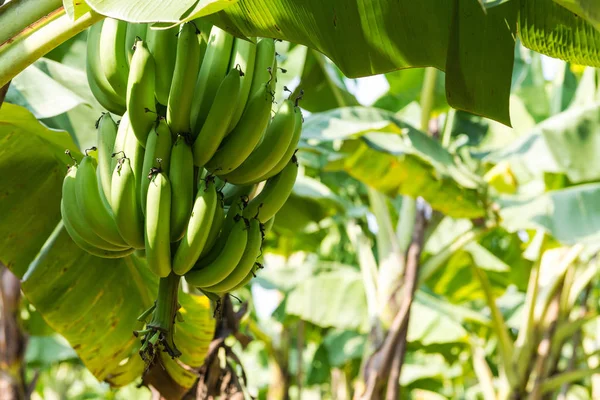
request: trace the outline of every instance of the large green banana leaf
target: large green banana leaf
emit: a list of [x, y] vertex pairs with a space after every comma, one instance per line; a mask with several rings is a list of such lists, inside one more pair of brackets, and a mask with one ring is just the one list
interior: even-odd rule
[[[0, 110], [0, 210], [0, 261], [21, 278], [24, 274], [23, 290], [26, 297], [52, 328], [66, 338], [87, 367], [97, 378], [118, 386], [126, 384], [140, 377], [144, 366], [136, 352], [140, 341], [133, 336], [133, 330], [143, 328], [136, 318], [155, 301], [158, 279], [150, 273], [144, 263], [133, 257], [116, 260], [100, 259], [87, 254], [74, 244], [62, 227], [59, 208], [62, 181], [69, 159], [63, 152], [68, 148], [79, 158], [77, 147], [67, 132], [51, 130], [39, 123], [28, 110], [6, 102]], [[186, 355], [180, 360], [185, 365], [196, 368], [201, 365], [214, 331], [214, 326], [207, 298], [181, 293], [180, 301], [185, 321], [178, 323], [175, 339]], [[181, 387], [190, 387], [194, 381], [184, 367], [167, 360], [167, 371]]]
[[554, 1], [573, 12], [580, 16], [584, 18], [590, 23], [596, 27], [596, 29], [600, 30], [600, 3], [595, 0], [554, 0]]

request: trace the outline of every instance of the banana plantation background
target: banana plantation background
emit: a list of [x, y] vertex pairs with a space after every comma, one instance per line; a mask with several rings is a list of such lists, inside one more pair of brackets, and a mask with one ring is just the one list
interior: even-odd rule
[[[436, 58], [437, 48], [419, 58], [415, 49], [393, 49], [407, 59], [380, 57], [371, 74], [363, 73], [368, 66], [346, 59], [343, 50], [307, 37], [291, 20], [276, 46], [281, 70], [277, 80], [296, 94], [303, 90], [304, 127], [297, 155], [301, 169], [292, 195], [278, 214], [264, 250], [264, 266], [248, 286], [238, 290], [223, 303], [226, 315], [216, 326], [209, 300], [200, 296], [181, 296], [184, 318], [174, 337], [183, 354], [181, 363], [163, 358], [173, 382], [149, 380], [167, 398], [205, 398], [229, 391], [229, 398], [290, 399], [522, 399], [600, 399], [600, 264], [600, 73], [590, 65], [598, 64], [598, 9], [588, 1], [558, 1], [589, 18], [570, 40], [587, 37], [587, 50], [545, 64], [539, 51], [557, 57], [562, 50], [534, 40], [538, 32], [522, 30], [518, 38], [491, 26], [479, 27], [502, 47], [507, 34], [509, 56], [490, 69], [475, 63], [469, 52], [456, 49], [454, 62]], [[0, 110], [0, 258], [4, 263], [1, 276], [0, 391], [21, 399], [147, 399], [161, 396], [148, 383], [133, 334], [137, 316], [151, 303], [157, 282], [131, 259], [105, 261], [82, 252], [63, 231], [53, 231], [59, 218], [60, 187], [68, 161], [65, 148], [84, 150], [96, 144], [95, 122], [104, 110], [91, 94], [85, 72], [86, 30], [52, 50], [12, 78]], [[371, 83], [345, 77], [379, 74], [390, 89], [367, 105], [361, 92]], [[218, 15], [233, 31], [248, 29], [234, 12]], [[490, 4], [488, 12], [517, 13], [506, 5]], [[468, 64], [475, 79], [448, 79], [465, 73]], [[481, 4], [462, 0], [456, 2], [480, 12]], [[471, 51], [486, 54], [487, 48], [475, 40]], [[528, 2], [487, 2], [519, 4], [522, 19]], [[221, 372], [217, 380], [206, 379], [211, 368]], [[89, 1], [97, 11], [111, 2]], [[424, 65], [438, 66], [389, 71], [399, 67]], [[439, 25], [433, 13], [424, 27]], [[135, 11], [118, 10], [135, 22]], [[520, 21], [522, 27], [534, 26], [533, 18]], [[290, 94], [276, 93], [278, 103]], [[313, 49], [315, 42], [330, 58]], [[280, 7], [293, 9], [287, 0]]]

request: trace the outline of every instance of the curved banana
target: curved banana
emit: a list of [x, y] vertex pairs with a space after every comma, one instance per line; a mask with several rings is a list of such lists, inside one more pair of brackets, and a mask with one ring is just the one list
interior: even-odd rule
[[254, 72], [250, 92], [250, 97], [260, 89], [266, 89], [270, 93], [274, 92], [276, 68], [275, 49], [275, 43], [274, 39], [264, 38], [258, 41]]
[[61, 212], [63, 220], [68, 220], [68, 223], [76, 233], [77, 232], [81, 239], [93, 247], [101, 250], [114, 251], [120, 251], [128, 249], [129, 245], [125, 247], [113, 244], [103, 239], [94, 232], [88, 224], [77, 203], [77, 178], [78, 166], [76, 165], [70, 167], [63, 181], [62, 189]]
[[177, 35], [179, 31], [179, 26], [164, 30], [152, 29], [148, 24], [146, 39], [150, 51], [156, 63], [155, 97], [160, 104], [167, 105], [172, 81], [174, 73], [177, 51]]
[[215, 214], [218, 198], [214, 182], [207, 180], [201, 184], [193, 206], [192, 213], [183, 237], [176, 252], [173, 262], [173, 272], [179, 275], [182, 275], [188, 272], [195, 264], [206, 243]]
[[170, 161], [169, 177], [171, 184], [172, 192], [170, 229], [172, 242], [178, 241], [182, 238], [191, 215], [194, 196], [194, 171], [193, 156], [191, 147], [183, 136], [179, 136], [172, 147]]
[[103, 200], [100, 194], [96, 173], [92, 156], [86, 155], [79, 164], [78, 171], [76, 177], [76, 192], [77, 204], [89, 228], [106, 241], [118, 246], [127, 247], [128, 245], [120, 235], [112, 211]]
[[211, 105], [215, 99], [220, 84], [227, 74], [230, 59], [233, 45], [233, 36], [220, 28], [213, 26], [209, 37], [207, 50], [204, 56], [196, 82], [195, 91], [192, 104], [191, 113], [191, 122], [192, 132], [199, 132], [201, 128], [205, 125], [208, 115], [212, 108]]
[[132, 247], [136, 249], [143, 249], [145, 245], [144, 238], [144, 221], [139, 208], [138, 203], [135, 177], [128, 158], [123, 157], [119, 159], [119, 163], [113, 172], [112, 179], [112, 190], [110, 199], [110, 203], [114, 213], [116, 222], [119, 232], [126, 242]]
[[194, 164], [199, 167], [203, 167], [211, 158], [216, 152], [223, 139], [232, 116], [234, 109], [232, 105], [236, 104], [239, 93], [240, 76], [239, 71], [234, 69], [229, 72], [219, 87], [205, 122], [193, 144]]
[[112, 179], [112, 172], [117, 165], [118, 159], [115, 155], [120, 153], [124, 151], [126, 139], [127, 134], [129, 130], [129, 121], [126, 110], [122, 118], [118, 121], [117, 126], [117, 133], [114, 145], [111, 156], [111, 181]]
[[[125, 138], [123, 143], [122, 154], [117, 154], [115, 151], [115, 159], [118, 160], [118, 156], [124, 156], [130, 159], [131, 166], [135, 178], [136, 186], [139, 190], [143, 179], [147, 177], [148, 172], [144, 173], [143, 169], [143, 165], [145, 154], [145, 150], [133, 132], [130, 123], [128, 112], [122, 118], [118, 129], [121, 130], [121, 125], [124, 125], [123, 129], [126, 129]], [[138, 196], [138, 206], [141, 211], [142, 209], [141, 198]], [[117, 134], [117, 141], [119, 138], [119, 131]]]
[[[238, 216], [229, 234], [221, 239], [225, 242], [215, 259], [207, 263], [203, 262], [205, 260], [200, 260], [194, 265], [194, 269], [190, 270], [185, 276], [187, 282], [193, 286], [203, 288], [217, 284], [228, 276], [235, 268], [240, 261], [243, 255], [247, 244], [248, 234], [247, 220]], [[210, 253], [207, 257], [209, 259]]]
[[107, 80], [118, 96], [125, 98], [127, 90], [127, 82], [129, 71], [129, 64], [125, 45], [127, 29], [127, 22], [110, 18], [106, 18], [102, 26], [99, 45], [100, 57], [100, 63], [103, 72]]
[[263, 140], [243, 163], [230, 173], [221, 176], [221, 179], [225, 180], [230, 183], [241, 185], [249, 183], [266, 174], [279, 162], [286, 152], [294, 135], [295, 126], [297, 119], [301, 119], [301, 113], [295, 106], [293, 101], [288, 99], [283, 102], [274, 118], [267, 128]]
[[188, 133], [192, 132], [190, 125], [190, 116], [194, 93], [195, 84], [200, 66], [200, 46], [195, 25], [191, 23], [187, 23], [182, 25], [177, 41], [176, 58], [171, 86], [169, 92], [166, 117], [168, 125], [175, 134]]
[[262, 268], [261, 264], [257, 262], [252, 269], [240, 283], [233, 288], [229, 290], [229, 292], [233, 291], [242, 287], [249, 283], [255, 276], [256, 278], [256, 272], [261, 268]]
[[208, 254], [215, 244], [223, 226], [224, 221], [225, 217], [225, 210], [224, 210], [222, 194], [219, 192], [217, 192], [217, 197], [218, 197], [214, 215], [206, 241], [204, 246], [198, 258], [198, 259], [203, 258]]
[[233, 48], [231, 60], [229, 65], [229, 69], [240, 68], [243, 73], [240, 85], [240, 95], [233, 115], [228, 127], [227, 132], [228, 134], [236, 126], [240, 119], [250, 96], [250, 92], [254, 71], [257, 47], [254, 43], [239, 38], [235, 38]]
[[295, 153], [301, 136], [303, 120], [301, 112], [299, 108], [297, 110], [298, 113], [293, 135], [290, 143], [286, 151], [283, 156], [278, 163], [265, 174], [252, 182], [255, 183], [266, 180], [278, 174], [285, 168], [289, 161]]
[[143, 214], [145, 211], [148, 189], [152, 175], [152, 171], [159, 169], [169, 176], [170, 163], [172, 143], [172, 135], [164, 119], [160, 119], [155, 127], [151, 131], [147, 139], [140, 179], [140, 198]]
[[245, 109], [239, 122], [223, 143], [206, 164], [206, 168], [220, 176], [229, 173], [239, 166], [250, 154], [254, 149], [260, 140], [269, 122], [270, 118], [272, 103], [272, 95], [265, 90], [258, 90], [250, 99]]
[[[88, 253], [94, 256], [104, 258], [120, 258], [125, 257], [133, 253], [134, 249], [129, 249], [113, 251], [98, 248], [85, 241], [74, 228], [67, 219], [63, 219], [63, 224], [69, 235], [75, 244], [82, 249]], [[61, 204], [61, 210], [63, 207], [61, 202]]]
[[[256, 189], [256, 185], [236, 185], [227, 183], [222, 186], [221, 192], [223, 193], [224, 200], [224, 204], [229, 207], [234, 201], [238, 199], [242, 196], [250, 196], [252, 192]], [[219, 181], [224, 182], [220, 178]]]
[[239, 285], [253, 268], [261, 252], [262, 240], [261, 223], [256, 219], [252, 219], [250, 222], [250, 226], [248, 232], [248, 237], [246, 247], [242, 256], [239, 262], [233, 271], [217, 284], [202, 288], [206, 291], [214, 293], [224, 293], [229, 291]]
[[100, 184], [100, 188], [107, 199], [110, 199], [111, 195], [111, 185], [113, 166], [113, 160], [112, 155], [114, 151], [116, 136], [117, 138], [117, 125], [112, 118], [109, 113], [103, 113], [97, 123], [97, 149], [98, 163], [97, 170], [98, 180]]
[[291, 193], [298, 173], [298, 164], [295, 156], [293, 156], [284, 169], [276, 176], [268, 180], [266, 184], [260, 193], [250, 201], [243, 214], [247, 218], [257, 217], [263, 224], [274, 216], [284, 204]]
[[101, 66], [100, 40], [103, 22], [101, 21], [90, 27], [88, 31], [86, 57], [86, 70], [87, 78], [91, 91], [98, 102], [107, 110], [115, 114], [121, 115], [126, 111], [125, 100], [125, 95], [120, 96], [115, 91], [107, 79]]
[[170, 224], [171, 190], [169, 181], [166, 175], [162, 172], [156, 172], [153, 176], [149, 186], [146, 206], [145, 225], [145, 240], [146, 258], [147, 264], [151, 271], [161, 278], [168, 276], [171, 271]]
[[147, 31], [147, 24], [139, 23], [129, 23], [128, 21], [125, 43], [125, 50], [127, 54], [127, 59], [130, 64], [134, 53], [135, 45], [137, 39], [146, 41]]
[[154, 122], [157, 118], [155, 98], [155, 62], [145, 42], [140, 40], [135, 43], [135, 50], [131, 62], [127, 86], [127, 95], [126, 99], [131, 128], [141, 145], [144, 147], [150, 130]]

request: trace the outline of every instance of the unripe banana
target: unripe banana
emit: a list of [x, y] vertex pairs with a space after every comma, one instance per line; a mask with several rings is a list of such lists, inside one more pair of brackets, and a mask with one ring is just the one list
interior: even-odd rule
[[238, 289], [246, 285], [247, 284], [256, 276], [256, 272], [261, 268], [260, 263], [256, 262], [253, 268], [240, 283], [233, 288], [229, 290], [230, 292]]
[[204, 258], [214, 246], [218, 238], [224, 223], [225, 217], [225, 210], [224, 210], [222, 194], [220, 192], [216, 192], [218, 197], [214, 215], [210, 228], [206, 242], [198, 258], [199, 259]]
[[296, 108], [294, 102], [288, 99], [283, 102], [273, 120], [268, 127], [262, 141], [244, 162], [232, 172], [221, 176], [222, 179], [234, 184], [243, 185], [254, 181], [267, 173], [279, 162], [286, 152], [294, 135], [295, 126], [297, 119], [301, 119], [301, 115], [300, 110]]
[[191, 271], [185, 275], [186, 281], [193, 286], [203, 288], [214, 285], [226, 278], [235, 268], [240, 261], [244, 253], [248, 238], [248, 220], [238, 216], [234, 225], [228, 235], [222, 239], [225, 243], [218, 255], [214, 260], [206, 264], [199, 260]]
[[295, 125], [294, 132], [293, 136], [289, 145], [285, 153], [279, 162], [272, 168], [267, 173], [253, 181], [253, 183], [257, 183], [268, 179], [278, 174], [285, 168], [289, 161], [295, 153], [301, 136], [302, 130], [302, 126], [303, 122], [301, 113], [298, 108], [298, 113]]
[[190, 116], [194, 92], [194, 87], [200, 66], [200, 45], [195, 25], [191, 23], [182, 24], [177, 43], [176, 58], [172, 81], [169, 94], [167, 109], [167, 122], [173, 132], [177, 134], [188, 133], [192, 131], [190, 127]]
[[127, 87], [127, 109], [130, 120], [131, 128], [141, 145], [144, 147], [150, 130], [157, 118], [155, 98], [155, 63], [149, 50], [146, 43], [140, 40], [136, 42], [134, 54], [131, 61]]
[[214, 293], [224, 293], [229, 291], [239, 285], [253, 268], [261, 252], [262, 240], [261, 223], [256, 219], [252, 219], [250, 222], [250, 226], [248, 232], [248, 238], [245, 250], [239, 262], [233, 271], [217, 284], [203, 288], [206, 291]]
[[195, 264], [205, 246], [215, 214], [218, 198], [214, 182], [208, 180], [201, 184], [193, 206], [192, 213], [183, 237], [181, 240], [173, 261], [173, 272], [179, 275], [182, 275], [188, 272]]
[[78, 168], [76, 183], [76, 193], [77, 203], [88, 226], [99, 236], [106, 241], [118, 246], [128, 247], [128, 245], [120, 235], [110, 207], [104, 202], [100, 194], [96, 173], [92, 157], [86, 155], [82, 160]]
[[119, 121], [117, 125], [117, 133], [112, 153], [111, 155], [111, 181], [112, 179], [112, 172], [117, 165], [118, 158], [112, 156], [114, 154], [120, 153], [124, 151], [126, 141], [126, 137], [129, 130], [129, 121], [126, 110], [122, 117]]
[[274, 216], [266, 222], [263, 226], [263, 238], [267, 236], [271, 231], [273, 227], [275, 220], [275, 216]]
[[240, 73], [236, 70], [231, 70], [227, 75], [220, 85], [205, 122], [196, 139], [193, 145], [194, 164], [199, 167], [203, 167], [211, 158], [215, 154], [225, 135], [229, 123], [233, 114], [234, 109], [231, 105], [236, 103], [239, 95]]
[[229, 173], [239, 166], [250, 154], [254, 149], [260, 140], [269, 122], [272, 104], [272, 95], [265, 90], [261, 91], [259, 90], [252, 96], [247, 105], [238, 124], [210, 159], [206, 166], [208, 170], [220, 176]]
[[151, 271], [161, 278], [168, 276], [171, 271], [170, 224], [171, 190], [169, 181], [166, 175], [162, 172], [156, 172], [152, 178], [148, 191], [147, 200], [145, 222], [145, 243], [147, 264]]
[[[73, 227], [67, 219], [63, 219], [63, 224], [69, 235], [73, 241], [82, 249], [91, 255], [103, 258], [120, 258], [125, 257], [133, 253], [135, 249], [129, 249], [113, 251], [101, 249], [96, 247], [85, 241]], [[62, 204], [60, 208], [63, 208]]]
[[169, 176], [172, 141], [172, 134], [164, 119], [161, 119], [151, 131], [147, 139], [142, 168], [142, 173], [140, 179], [140, 199], [142, 207], [142, 211], [145, 215], [145, 208], [148, 190], [152, 171], [159, 169]]
[[106, 18], [103, 22], [99, 45], [100, 53], [100, 64], [107, 80], [117, 95], [125, 98], [127, 90], [127, 82], [129, 71], [129, 66], [125, 44], [127, 29], [127, 22], [110, 18]]
[[174, 73], [177, 51], [177, 37], [179, 30], [179, 26], [164, 30], [153, 29], [148, 25], [146, 41], [155, 61], [156, 71], [155, 92], [155, 96], [158, 102], [166, 106], [168, 103], [169, 94]]
[[134, 53], [135, 45], [137, 39], [145, 41], [147, 34], [147, 24], [139, 23], [127, 23], [127, 29], [125, 43], [125, 48], [127, 55], [128, 61], [130, 64]]
[[263, 224], [274, 216], [284, 204], [291, 193], [298, 173], [298, 165], [295, 156], [293, 156], [281, 173], [268, 180], [265, 186], [259, 194], [250, 201], [243, 214], [247, 218], [257, 217]]
[[[148, 172], [144, 173], [143, 169], [143, 165], [145, 154], [144, 148], [143, 147], [133, 132], [130, 123], [131, 122], [127, 111], [121, 120], [119, 127], [120, 131], [123, 124], [125, 130], [126, 128], [125, 137], [122, 150], [124, 154], [118, 154], [114, 157], [118, 160], [117, 156], [124, 156], [130, 159], [131, 168], [132, 168], [138, 190], [139, 190], [143, 179], [147, 178]], [[141, 197], [138, 197], [138, 206], [140, 210], [142, 210]], [[116, 138], [119, 139], [119, 131]]]
[[[243, 186], [241, 185], [237, 185], [226, 183], [222, 187], [221, 192], [223, 193], [224, 203], [226, 206], [230, 206], [231, 204], [242, 196], [250, 197], [250, 196], [256, 188], [256, 185], [247, 185]], [[218, 182], [225, 182], [219, 179], [218, 178]]]
[[239, 121], [245, 108], [247, 102], [250, 96], [250, 92], [254, 71], [257, 47], [254, 43], [243, 39], [235, 38], [233, 48], [229, 69], [240, 68], [244, 75], [241, 77], [240, 84], [240, 95], [233, 115], [227, 130], [227, 134], [232, 131]]
[[114, 152], [115, 142], [117, 134], [117, 125], [112, 118], [109, 113], [103, 113], [97, 123], [97, 141], [98, 153], [97, 151], [98, 161], [97, 172], [100, 188], [108, 200], [111, 196], [111, 185], [113, 166], [112, 161], [113, 163], [112, 153]]
[[125, 93], [121, 96], [116, 93], [104, 74], [101, 64], [100, 42], [103, 20], [90, 27], [88, 31], [86, 58], [86, 72], [89, 85], [94, 96], [103, 107], [114, 114], [122, 115], [125, 111]]
[[114, 213], [119, 232], [126, 242], [132, 247], [136, 249], [143, 249], [145, 245], [144, 238], [144, 221], [139, 208], [138, 203], [135, 177], [128, 158], [124, 157], [119, 160], [118, 165], [113, 172], [112, 179], [112, 191], [110, 199], [110, 203]]
[[[208, 44], [196, 82], [195, 91], [192, 104], [191, 113], [191, 122], [192, 132], [199, 132], [207, 122], [208, 114], [212, 109], [212, 105], [220, 85], [227, 73], [233, 45], [233, 36], [220, 28], [213, 26], [209, 37]], [[234, 107], [236, 103], [230, 102], [230, 107]]]
[[82, 240], [92, 246], [101, 250], [116, 251], [127, 250], [129, 246], [126, 247], [113, 244], [103, 239], [94, 232], [88, 224], [77, 203], [76, 190], [77, 192], [77, 178], [78, 166], [74, 165], [69, 168], [68, 172], [63, 181], [62, 189], [61, 212], [63, 220], [67, 220], [72, 229], [78, 233]]
[[171, 184], [172, 191], [171, 212], [171, 242], [179, 241], [182, 237], [190, 219], [194, 197], [194, 171], [193, 156], [191, 147], [183, 136], [179, 136], [173, 146], [171, 151], [169, 177]]
[[255, 66], [252, 83], [250, 90], [250, 96], [254, 95], [259, 90], [266, 90], [270, 93], [274, 92], [276, 67], [275, 62], [275, 43], [273, 39], [263, 38], [257, 44], [257, 52], [255, 62]]

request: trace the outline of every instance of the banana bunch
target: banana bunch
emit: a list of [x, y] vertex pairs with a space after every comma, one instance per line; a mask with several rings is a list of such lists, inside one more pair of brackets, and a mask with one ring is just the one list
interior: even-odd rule
[[[108, 110], [97, 122], [97, 147], [87, 150], [82, 160], [75, 160], [64, 179], [61, 211], [65, 226], [73, 241], [86, 251], [98, 257], [117, 258], [134, 254], [145, 259], [150, 270], [162, 279], [172, 274], [186, 277], [188, 283], [208, 293], [225, 293], [246, 284], [259, 268], [263, 238], [273, 224], [275, 216], [290, 195], [298, 172], [295, 151], [300, 138], [303, 121], [297, 99], [283, 100], [272, 117], [277, 67], [274, 39], [261, 39], [256, 44], [233, 36], [217, 27], [198, 20], [165, 30], [157, 30], [143, 24], [132, 24], [108, 18], [89, 29], [87, 49], [87, 74], [91, 90], [101, 105]], [[117, 124], [110, 113], [121, 117]]]

